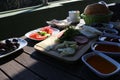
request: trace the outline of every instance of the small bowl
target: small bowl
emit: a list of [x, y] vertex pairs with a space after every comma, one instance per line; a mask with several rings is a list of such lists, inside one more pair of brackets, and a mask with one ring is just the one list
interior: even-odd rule
[[88, 67], [97, 75], [100, 77], [105, 78], [113, 75], [120, 71], [120, 64], [116, 61], [110, 57], [100, 52], [90, 52], [92, 53], [88, 53], [82, 56], [82, 60], [86, 65]]
[[114, 29], [114, 25], [111, 23], [93, 23], [91, 26], [99, 30], [104, 33], [117, 34], [119, 33], [118, 30]]
[[66, 20], [58, 20], [54, 19], [50, 21], [46, 21], [46, 23], [52, 26], [57, 26], [59, 28], [65, 28], [71, 24], [71, 22]]
[[99, 28], [113, 28], [115, 26], [111, 23], [94, 23], [90, 26], [94, 27]]
[[120, 43], [120, 36], [112, 34], [101, 34], [103, 35], [99, 36], [98, 40], [100, 41], [104, 41], [111, 42]]
[[110, 20], [113, 14], [113, 12], [111, 12], [107, 15], [86, 15], [83, 13], [82, 12], [81, 16], [84, 20], [86, 25], [90, 25], [94, 23], [106, 23], [110, 22]]
[[102, 52], [106, 54], [106, 55], [113, 56], [120, 56], [120, 44], [113, 42], [109, 42], [105, 41], [107, 42], [103, 41], [101, 42], [95, 42], [91, 44], [91, 49], [94, 51]]
[[107, 29], [102, 32], [105, 34], [118, 34], [119, 32], [115, 29]]

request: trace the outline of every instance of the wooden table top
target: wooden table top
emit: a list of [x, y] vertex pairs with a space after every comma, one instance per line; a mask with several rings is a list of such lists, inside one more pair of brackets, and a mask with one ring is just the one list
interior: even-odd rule
[[[28, 45], [26, 46], [22, 49], [10, 55], [0, 59], [0, 80], [119, 80], [120, 78], [120, 72], [117, 74], [107, 78], [103, 78], [105, 79], [99, 77], [95, 74], [86, 66], [84, 64], [80, 59], [74, 63], [68, 63], [61, 61], [55, 59], [55, 58], [45, 55], [41, 54], [41, 52], [36, 51], [33, 46], [38, 42], [33, 41], [28, 39], [24, 37], [21, 38], [26, 39], [24, 40], [28, 41]], [[120, 63], [120, 60], [118, 60], [119, 61]]]

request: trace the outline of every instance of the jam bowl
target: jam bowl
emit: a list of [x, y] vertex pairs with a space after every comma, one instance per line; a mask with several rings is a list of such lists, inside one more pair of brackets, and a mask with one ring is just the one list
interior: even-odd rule
[[107, 42], [103, 41], [101, 42], [95, 42], [91, 44], [91, 49], [94, 51], [102, 52], [106, 54], [106, 55], [113, 56], [120, 56], [120, 44], [112, 42]]
[[99, 36], [98, 40], [100, 41], [104, 41], [111, 42], [120, 43], [120, 36], [112, 34], [103, 34]]
[[90, 25], [93, 27], [100, 28], [113, 28], [115, 26], [111, 23], [94, 23]]
[[118, 31], [115, 29], [113, 24], [111, 23], [93, 23], [91, 26], [99, 30], [104, 33], [117, 34], [118, 34]]
[[104, 78], [109, 77], [119, 72], [120, 70], [120, 64], [116, 61], [110, 57], [100, 52], [92, 52], [88, 53], [82, 56], [82, 60], [89, 69], [90, 67], [90, 70], [94, 72], [94, 73], [100, 77]]
[[104, 32], [102, 33], [107, 34], [118, 34], [119, 32], [115, 29], [107, 29], [102, 31]]

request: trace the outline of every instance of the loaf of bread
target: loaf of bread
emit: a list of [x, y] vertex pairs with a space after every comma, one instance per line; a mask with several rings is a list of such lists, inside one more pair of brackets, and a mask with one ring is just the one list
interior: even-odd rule
[[109, 8], [105, 5], [97, 3], [92, 3], [94, 4], [90, 4], [85, 7], [84, 12], [85, 15], [100, 15], [109, 14], [110, 12]]

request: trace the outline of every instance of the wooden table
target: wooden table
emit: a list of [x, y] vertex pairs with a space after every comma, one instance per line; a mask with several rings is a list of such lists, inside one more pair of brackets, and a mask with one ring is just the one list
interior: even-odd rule
[[[119, 80], [120, 78], [120, 72], [117, 74], [108, 78], [103, 79], [99, 77], [95, 74], [86, 66], [84, 64], [81, 60], [81, 58], [77, 61], [74, 63], [68, 63], [58, 60], [55, 59], [49, 56], [41, 54], [40, 52], [36, 51], [33, 47], [37, 42], [30, 40], [24, 37], [21, 37], [24, 39], [28, 41], [28, 45], [26, 46], [22, 49], [10, 55], [0, 59], [0, 80]], [[92, 50], [88, 50], [88, 52], [90, 51]], [[118, 60], [119, 61], [120, 63], [120, 60]]]

